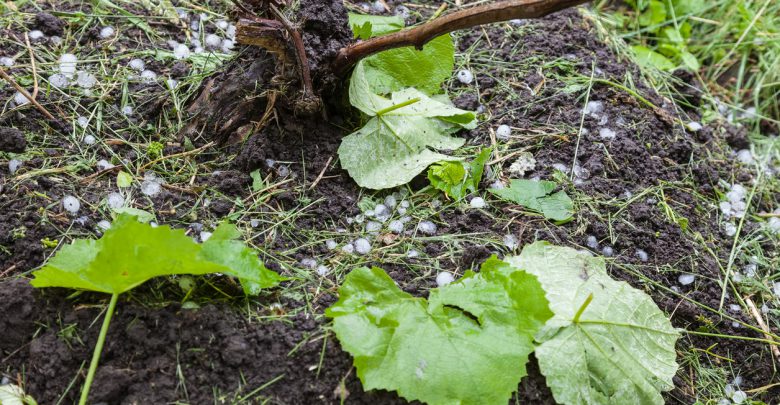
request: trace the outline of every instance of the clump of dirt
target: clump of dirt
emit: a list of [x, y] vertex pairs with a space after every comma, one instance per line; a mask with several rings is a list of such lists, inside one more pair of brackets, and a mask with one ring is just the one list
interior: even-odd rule
[[19, 129], [6, 127], [0, 127], [0, 151], [5, 152], [21, 153], [25, 151], [27, 143], [23, 133]]
[[35, 21], [33, 26], [43, 32], [47, 35], [52, 36], [60, 36], [64, 33], [65, 22], [59, 18], [49, 13], [45, 12], [38, 12], [35, 17]]
[[340, 78], [334, 75], [331, 68], [331, 64], [338, 51], [353, 40], [353, 35], [348, 23], [347, 13], [342, 0], [323, 0], [321, 1], [306, 1], [301, 4], [298, 17], [302, 22], [303, 40], [305, 46], [310, 69], [317, 88], [327, 96], [341, 85]]

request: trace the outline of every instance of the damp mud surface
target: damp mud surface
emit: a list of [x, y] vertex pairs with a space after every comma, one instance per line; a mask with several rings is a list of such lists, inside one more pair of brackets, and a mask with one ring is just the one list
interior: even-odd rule
[[[590, 21], [574, 9], [524, 24], [523, 29], [511, 30], [500, 24], [457, 34], [457, 46], [462, 53], [474, 47], [520, 68], [508, 72], [497, 65], [476, 76], [475, 91], [456, 81], [451, 84], [457, 107], [493, 112], [482, 127], [462, 134], [471, 146], [493, 146], [489, 128], [504, 124], [514, 127], [510, 150], [532, 151], [538, 165], [527, 177], [556, 178], [555, 163], [577, 168], [564, 174], [572, 181], [569, 189], [588, 197], [572, 222], [558, 227], [511, 206], [495, 206], [496, 215], [460, 207], [435, 212], [440, 235], [479, 234], [499, 241], [506, 234], [516, 235], [520, 247], [539, 239], [587, 250], [589, 235], [599, 241], [593, 252], [600, 255], [610, 248], [610, 274], [648, 292], [677, 328], [717, 330], [721, 334], [762, 338], [760, 334], [742, 329], [691, 303], [690, 299], [717, 309], [720, 296], [718, 260], [726, 260], [731, 240], [720, 229], [716, 207], [701, 208], [696, 204], [700, 194], [715, 198], [720, 182], [749, 182], [754, 175], [727, 162], [712, 163], [708, 156], [744, 146], [744, 134], [729, 125], [709, 125], [694, 134], [671, 118], [678, 113], [673, 102], [646, 85], [637, 67], [620, 57], [601, 40]], [[324, 310], [337, 299], [338, 279], [305, 289], [310, 296], [293, 298], [271, 291], [252, 302], [224, 296], [240, 296], [240, 288], [215, 276], [201, 283], [199, 305], [181, 305], [185, 299], [177, 280], [158, 280], [120, 298], [90, 397], [93, 403], [122, 404], [167, 403], [215, 403], [332, 404], [400, 404], [408, 402], [390, 392], [364, 392], [347, 355], [327, 328]], [[78, 192], [85, 206], [99, 207], [115, 171], [86, 175], [70, 181], [48, 171], [19, 181], [4, 164], [0, 169], [0, 322], [0, 372], [43, 404], [76, 402], [108, 297], [58, 289], [34, 290], [25, 277], [54, 252], [40, 241], [55, 240], [66, 232], [81, 238], [95, 234], [95, 224], [105, 217], [100, 209], [88, 211], [77, 222], [58, 205], [62, 197]], [[361, 191], [336, 162], [340, 140], [354, 124], [352, 114], [329, 111], [327, 117], [297, 117], [290, 109], [278, 108], [273, 122], [240, 142], [208, 150], [192, 160], [199, 165], [220, 164], [219, 169], [182, 186], [169, 186], [137, 207], [154, 211], [159, 222], [182, 228], [193, 222], [231, 218], [252, 195], [252, 172], [260, 173], [269, 183], [279, 184], [264, 204], [278, 210], [307, 209], [290, 224], [293, 231], [255, 237], [251, 242], [263, 247], [265, 264], [287, 276], [295, 276], [275, 259], [334, 256], [323, 245], [298, 247], [304, 233], [349, 226], [347, 219], [360, 214]], [[772, 358], [762, 343], [686, 336], [686, 343], [730, 358], [740, 366], [745, 387], [765, 385], [775, 374]], [[510, 254], [493, 244], [465, 240], [454, 255], [439, 240], [425, 244], [424, 257], [404, 259], [410, 267], [435, 258], [440, 269], [455, 272], [477, 267], [492, 254]], [[572, 73], [621, 83], [630, 76], [641, 94], [656, 107], [651, 109], [617, 87], [597, 82], [589, 91], [590, 100], [601, 103], [597, 114], [583, 114], [582, 94], [565, 92], [560, 77]], [[0, 125], [0, 151], [17, 152], [30, 148], [18, 130], [51, 131], [24, 124], [37, 113], [30, 109], [4, 118]], [[533, 359], [512, 403], [553, 404], [552, 397]], [[310, 34], [303, 38], [322, 50], [309, 60], [315, 72], [345, 40], [345, 21], [340, 21], [329, 36]], [[423, 297], [436, 282], [410, 273], [404, 265], [370, 262], [385, 268], [403, 290]], [[304, 8], [309, 32], [321, 33], [344, 14], [314, 2]], [[675, 389], [666, 395], [667, 403], [694, 403], [692, 387], [677, 377]], [[74, 146], [64, 143], [24, 162], [25, 170], [42, 170], [47, 157], [61, 154]], [[272, 60], [257, 60], [243, 72], [256, 80], [271, 80]], [[32, 20], [36, 28], [52, 33], [63, 31], [54, 14], [40, 13]], [[145, 110], [138, 123], [154, 123], [166, 99]], [[673, 268], [697, 275], [695, 284], [681, 286]], [[136, 152], [125, 145], [111, 145], [113, 154], [130, 159]], [[780, 385], [765, 391], [759, 398], [770, 404], [780, 396]], [[692, 234], [701, 234], [717, 257], [700, 250]], [[493, 163], [493, 173], [507, 173], [511, 157]], [[687, 219], [686, 230], [662, 206]], [[684, 113], [692, 120], [700, 119], [696, 104]], [[216, 190], [206, 206], [201, 200], [205, 189]], [[184, 152], [182, 145], [166, 145], [170, 154]], [[200, 147], [209, 140], [207, 131], [194, 143]], [[687, 101], [696, 103], [696, 91], [688, 88]], [[622, 270], [625, 265], [636, 265], [640, 275]], [[645, 281], [676, 287], [678, 294]], [[602, 137], [602, 128], [609, 128], [615, 136]], [[317, 80], [333, 84], [333, 79], [318, 75]], [[646, 261], [637, 256], [637, 249], [647, 253]], [[422, 188], [423, 181], [413, 181], [412, 188]], [[732, 315], [750, 323], [745, 313]], [[256, 58], [269, 56], [247, 49]], [[266, 104], [254, 112], [263, 115]]]

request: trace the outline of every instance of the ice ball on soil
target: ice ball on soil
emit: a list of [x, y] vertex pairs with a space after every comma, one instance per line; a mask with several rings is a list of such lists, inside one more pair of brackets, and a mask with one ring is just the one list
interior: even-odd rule
[[122, 114], [126, 116], [129, 116], [133, 114], [133, 110], [132, 106], [123, 106], [121, 110]]
[[57, 73], [50, 76], [49, 75], [48, 81], [50, 85], [56, 88], [63, 88], [68, 86], [69, 84], [69, 79], [64, 75], [60, 73]]
[[205, 231], [201, 231], [199, 236], [200, 236], [201, 243], [202, 242], [206, 242], [212, 236], [212, 232]]
[[499, 180], [495, 180], [490, 186], [491, 189], [499, 190], [500, 189], [504, 189], [505, 187], [504, 183]]
[[76, 66], [79, 59], [73, 54], [66, 53], [62, 55], [59, 59], [59, 69], [60, 73], [68, 78], [72, 78], [76, 72]]
[[465, 70], [460, 70], [457, 74], [457, 79], [463, 84], [470, 84], [472, 83], [474, 78], [472, 72], [469, 70], [463, 69]]
[[158, 181], [154, 180], [144, 180], [141, 185], [141, 192], [149, 197], [159, 194], [162, 188], [161, 185]]
[[230, 53], [230, 51], [234, 48], [235, 44], [235, 42], [231, 40], [227, 39], [224, 39], [221, 43], [221, 47], [223, 52], [226, 53]]
[[384, 205], [389, 208], [392, 208], [396, 206], [397, 204], [397, 200], [395, 196], [391, 195], [390, 195], [386, 197], [384, 201]]
[[587, 114], [592, 115], [596, 115], [602, 113], [604, 109], [604, 105], [603, 102], [599, 101], [589, 101], [586, 105], [584, 109], [584, 113]]
[[102, 159], [96, 163], [96, 168], [100, 171], [106, 170], [116, 167], [105, 159]]
[[739, 305], [735, 304], [729, 304], [729, 310], [732, 312], [738, 313], [741, 312], [741, 308]]
[[506, 140], [510, 137], [512, 132], [511, 128], [507, 125], [500, 125], [496, 130], [496, 137], [501, 140]]
[[330, 271], [330, 270], [327, 266], [323, 265], [319, 265], [316, 269], [316, 273], [321, 276], [326, 276]]
[[560, 171], [564, 173], [568, 173], [569, 171], [569, 167], [566, 165], [562, 163], [554, 163], [552, 166], [553, 169]]
[[767, 226], [770, 232], [776, 234], [780, 233], [780, 218], [776, 217], [771, 217], [767, 222]]
[[316, 260], [315, 260], [311, 258], [305, 258], [300, 261], [301, 265], [306, 268], [312, 269], [316, 268], [318, 264], [317, 264]]
[[136, 58], [131, 60], [128, 65], [130, 68], [139, 72], [145, 70], [145, 62], [141, 59]]
[[374, 233], [380, 231], [382, 227], [382, 224], [378, 222], [374, 221], [368, 221], [366, 224], [366, 231], [372, 233]]
[[398, 220], [393, 220], [388, 224], [388, 228], [390, 232], [397, 234], [399, 234], [403, 233], [404, 229], [404, 223]]
[[338, 245], [335, 241], [331, 239], [332, 240], [327, 240], [325, 243], [327, 248], [330, 250], [334, 250]]
[[535, 170], [536, 164], [537, 163], [532, 153], [528, 152], [522, 152], [519, 156], [510, 166], [509, 171], [511, 176], [515, 178], [522, 178], [527, 172]]
[[506, 234], [503, 238], [503, 243], [508, 249], [513, 250], [518, 246], [518, 241], [515, 235], [511, 234]]
[[610, 246], [605, 246], [602, 250], [602, 254], [606, 257], [612, 257], [614, 254], [614, 249]]
[[223, 20], [219, 20], [215, 22], [215, 24], [218, 28], [222, 30], [226, 30], [227, 29], [229, 25], [227, 21]]
[[454, 277], [451, 273], [446, 271], [443, 271], [438, 274], [437, 273], [436, 280], [437, 286], [442, 287], [447, 285], [450, 284], [455, 281]]
[[113, 192], [108, 195], [107, 199], [107, 203], [109, 207], [113, 209], [117, 209], [123, 207], [125, 204], [124, 198], [121, 194], [117, 192]]
[[222, 43], [222, 39], [218, 36], [215, 34], [209, 34], [205, 36], [204, 41], [207, 48], [211, 48], [211, 49], [219, 47]]
[[87, 89], [94, 87], [97, 83], [97, 78], [92, 74], [81, 70], [78, 74], [76, 82], [78, 86]]
[[422, 221], [418, 224], [417, 229], [418, 231], [424, 234], [430, 235], [434, 235], [435, 234], [437, 230], [437, 225], [430, 221]]
[[9, 172], [12, 176], [21, 166], [23, 162], [17, 159], [12, 159], [8, 162], [8, 166]]
[[613, 139], [616, 137], [616, 133], [612, 129], [606, 128], [600, 128], [599, 131], [599, 135], [602, 139], [609, 140]]
[[485, 208], [487, 205], [486, 201], [481, 197], [473, 197], [470, 202], [470, 206], [475, 209], [478, 209]]
[[19, 106], [27, 104], [30, 102], [28, 98], [20, 92], [16, 92], [14, 96], [14, 100], [15, 104]]
[[226, 34], [228, 38], [233, 39], [235, 39], [236, 33], [236, 26], [232, 24], [231, 24], [227, 27], [226, 32]]
[[105, 220], [100, 220], [96, 225], [98, 229], [102, 232], [104, 232], [111, 228], [111, 224], [109, 221]]
[[106, 39], [111, 37], [114, 35], [115, 31], [113, 27], [111, 26], [106, 26], [102, 28], [101, 29], [99, 35], [102, 39]]
[[747, 149], [742, 149], [744, 150], [739, 150], [736, 155], [737, 160], [744, 164], [748, 165], [754, 163], [753, 155], [752, 155], [751, 151]]
[[599, 246], [599, 245], [598, 241], [596, 237], [592, 235], [589, 235], [586, 239], [586, 244], [589, 248], [593, 250], [597, 250]]
[[731, 397], [732, 401], [736, 404], [741, 404], [745, 401], [747, 400], [747, 395], [744, 391], [738, 390], [733, 393]]
[[691, 274], [683, 274], [678, 277], [678, 281], [680, 284], [684, 286], [692, 284], [695, 280], [695, 275]]
[[419, 253], [417, 250], [411, 249], [406, 253], [407, 258], [414, 258], [419, 257]]
[[38, 30], [33, 30], [28, 33], [29, 40], [36, 40], [44, 37], [44, 33], [42, 31]]
[[341, 250], [345, 253], [350, 254], [354, 252], [355, 248], [353, 244], [351, 243], [347, 243], [349, 244], [344, 245]]
[[259, 219], [251, 219], [250, 222], [250, 226], [253, 228], [257, 228], [260, 224], [261, 223]]
[[774, 296], [780, 297], [780, 282], [774, 282], [773, 285], [773, 293], [776, 295]]
[[386, 10], [382, 1], [378, 0], [376, 0], [371, 6], [372, 11], [376, 13], [382, 13], [386, 11]]
[[370, 242], [366, 239], [364, 238], [360, 238], [356, 240], [355, 239], [354, 245], [355, 251], [360, 254], [363, 255], [368, 254], [371, 250], [371, 246]]
[[409, 18], [410, 14], [410, 10], [407, 7], [403, 6], [399, 6], [395, 8], [395, 15], [400, 16], [405, 19]]
[[72, 196], [65, 196], [62, 201], [63, 208], [69, 213], [74, 214], [78, 212], [80, 208], [80, 201], [76, 197]]
[[15, 62], [13, 58], [7, 57], [0, 57], [0, 66], [9, 67], [10, 67], [14, 66]]
[[80, 127], [85, 128], [88, 126], [88, 118], [83, 116], [81, 116], [77, 118], [77, 122]]
[[686, 126], [688, 130], [692, 132], [696, 132], [700, 131], [703, 127], [699, 122], [691, 121]]
[[96, 140], [94, 136], [92, 135], [87, 135], [83, 138], [82, 142], [86, 145], [91, 145], [95, 144]]
[[635, 253], [638, 259], [643, 262], [647, 262], [649, 257], [647, 252], [641, 249], [637, 249]]
[[143, 80], [143, 81], [148, 83], [153, 82], [157, 79], [157, 75], [154, 71], [148, 70], [144, 70], [140, 75]]
[[185, 59], [189, 57], [190, 55], [190, 51], [187, 45], [183, 44], [177, 44], [174, 49], [173, 52], [175, 58], [180, 60], [181, 59]]

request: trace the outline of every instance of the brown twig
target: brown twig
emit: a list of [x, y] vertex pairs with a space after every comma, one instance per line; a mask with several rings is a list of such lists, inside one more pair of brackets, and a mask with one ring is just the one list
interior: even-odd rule
[[27, 90], [22, 87], [17, 83], [6, 73], [4, 69], [0, 68], [0, 76], [33, 104], [45, 117], [54, 122], [57, 123], [57, 119], [40, 104], [35, 99], [32, 95], [27, 92]]
[[29, 53], [34, 85], [33, 86], [33, 91], [31, 95], [33, 99], [37, 99], [38, 92], [39, 88], [35, 58], [34, 51], [30, 43], [29, 38], [27, 33], [24, 34], [25, 43]]
[[455, 31], [469, 28], [480, 25], [515, 19], [539, 18], [560, 10], [587, 2], [587, 0], [504, 0], [451, 13], [442, 17], [413, 28], [355, 43], [341, 49], [333, 62], [334, 72], [339, 75], [343, 75], [361, 59], [379, 52], [400, 47], [413, 46], [419, 50], [428, 42], [439, 36]]
[[[751, 313], [756, 320], [760, 327], [764, 332], [766, 339], [772, 341], [771, 331], [761, 315], [755, 304], [753, 303], [752, 299], [748, 297], [745, 301]], [[770, 345], [770, 349], [772, 354], [777, 362], [780, 358], [780, 349], [775, 345]]]
[[313, 96], [313, 86], [309, 67], [308, 60], [302, 38], [299, 32], [284, 15], [272, 4], [270, 4], [270, 8], [278, 21], [282, 23], [290, 36], [292, 38], [299, 67], [303, 88], [303, 92], [305, 96]]

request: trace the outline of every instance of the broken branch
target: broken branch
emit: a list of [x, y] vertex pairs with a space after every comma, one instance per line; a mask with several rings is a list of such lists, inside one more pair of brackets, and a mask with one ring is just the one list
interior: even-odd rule
[[420, 49], [428, 42], [439, 36], [455, 31], [469, 28], [480, 25], [516, 19], [540, 18], [557, 11], [587, 2], [587, 0], [504, 0], [451, 13], [413, 28], [355, 43], [341, 49], [334, 62], [334, 72], [339, 75], [343, 75], [360, 60], [376, 53], [396, 48], [410, 46]]

